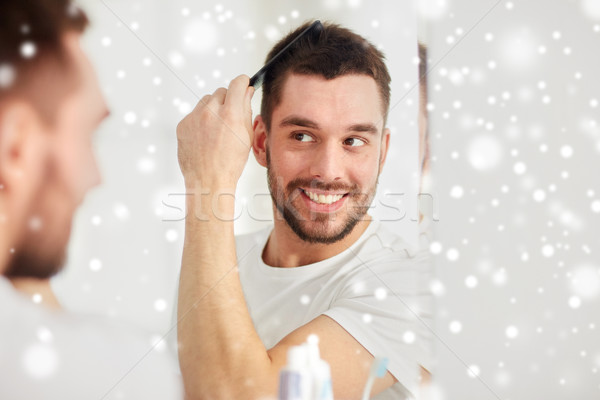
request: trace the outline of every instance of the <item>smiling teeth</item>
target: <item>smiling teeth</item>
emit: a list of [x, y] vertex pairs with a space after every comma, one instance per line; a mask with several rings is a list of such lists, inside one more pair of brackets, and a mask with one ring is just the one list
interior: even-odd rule
[[344, 195], [328, 195], [318, 194], [306, 191], [305, 192], [309, 198], [313, 201], [317, 203], [324, 204], [331, 204], [336, 202], [341, 199]]

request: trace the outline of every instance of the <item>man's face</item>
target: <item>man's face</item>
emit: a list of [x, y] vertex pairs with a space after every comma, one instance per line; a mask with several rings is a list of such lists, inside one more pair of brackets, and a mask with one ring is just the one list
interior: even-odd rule
[[94, 72], [87, 58], [79, 46], [79, 35], [67, 34], [64, 43], [79, 78], [76, 89], [62, 98], [62, 102], [57, 107], [57, 113], [54, 125], [45, 128], [50, 138], [44, 164], [45, 168], [40, 173], [42, 177], [25, 222], [28, 226], [9, 264], [6, 275], [13, 276], [47, 278], [59, 271], [64, 263], [71, 227], [73, 215], [88, 190], [99, 183], [99, 176], [92, 145], [92, 134], [107, 114], [107, 110]]
[[273, 111], [271, 129], [266, 140], [266, 158], [269, 186], [274, 204], [292, 230], [303, 240], [313, 243], [334, 243], [344, 238], [365, 215], [375, 194], [378, 177], [385, 158], [390, 133], [383, 129], [383, 117], [381, 99], [374, 79], [366, 75], [346, 75], [330, 80], [314, 75], [294, 75], [289, 76], [284, 85], [280, 104]]

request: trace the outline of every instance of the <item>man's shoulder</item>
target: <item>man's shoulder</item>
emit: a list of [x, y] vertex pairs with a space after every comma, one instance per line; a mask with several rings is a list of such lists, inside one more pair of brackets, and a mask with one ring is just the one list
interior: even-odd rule
[[[159, 393], [174, 398], [180, 398], [181, 388], [174, 360], [160, 346], [153, 346], [150, 336], [126, 323], [107, 317], [77, 314], [59, 310], [50, 310], [35, 303], [3, 284], [0, 299], [8, 301], [1, 312], [2, 322], [0, 326], [0, 368], [11, 385], [5, 385], [0, 391], [0, 399], [9, 394], [21, 398], [39, 398], [38, 387], [29, 385], [39, 379], [47, 381], [47, 392], [53, 396], [67, 396], [61, 398], [75, 398], [79, 395], [88, 397], [101, 396], [113, 390], [126, 392], [133, 398], [160, 398]], [[145, 382], [153, 381], [156, 386], [156, 396], [144, 388]]]
[[339, 275], [351, 286], [358, 281], [369, 281], [375, 278], [379, 281], [384, 278], [397, 283], [406, 278], [406, 274], [422, 276], [429, 274], [431, 267], [431, 258], [429, 250], [420, 248], [406, 241], [399, 235], [378, 221], [373, 221], [373, 227], [356, 247], [350, 249], [339, 271]]
[[76, 349], [83, 358], [87, 352], [88, 356], [97, 353], [110, 357], [111, 353], [120, 353], [124, 357], [135, 354], [141, 354], [151, 348], [150, 336], [125, 321], [99, 315], [74, 313], [63, 310], [55, 310], [33, 303], [16, 292], [10, 299], [10, 303], [5, 305], [10, 309], [2, 313], [3, 323], [0, 333], [3, 345], [25, 346], [38, 341], [42, 343], [50, 343], [60, 350], [65, 345], [72, 350]]
[[373, 220], [369, 229], [365, 232], [365, 236], [358, 247], [359, 254], [374, 256], [386, 254], [392, 254], [398, 257], [403, 257], [409, 259], [416, 257], [420, 253], [417, 247], [406, 240], [383, 223], [381, 221]]

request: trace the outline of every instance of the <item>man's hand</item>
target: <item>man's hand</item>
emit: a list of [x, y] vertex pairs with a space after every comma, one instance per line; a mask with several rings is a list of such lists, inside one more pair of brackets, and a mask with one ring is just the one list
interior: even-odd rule
[[192, 112], [177, 125], [178, 151], [179, 163], [187, 188], [191, 189], [200, 187], [211, 189], [222, 189], [227, 188], [234, 189], [246, 163], [253, 138], [251, 100], [255, 88], [248, 86], [249, 78], [245, 75], [240, 75], [230, 82], [229, 89], [219, 88], [211, 95], [207, 95], [202, 98]]

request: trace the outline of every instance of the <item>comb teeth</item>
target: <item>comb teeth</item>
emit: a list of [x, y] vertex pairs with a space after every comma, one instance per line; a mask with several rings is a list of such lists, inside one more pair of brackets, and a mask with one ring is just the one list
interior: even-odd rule
[[249, 85], [257, 89], [261, 87], [264, 81], [264, 77], [266, 73], [268, 68], [283, 54], [291, 49], [294, 44], [301, 38], [307, 35], [311, 30], [320, 31], [324, 28], [323, 27], [320, 20], [316, 20], [308, 27], [266, 63], [257, 73], [253, 75], [250, 79]]
[[264, 81], [264, 78], [266, 71], [260, 71], [256, 74], [250, 79], [249, 86], [254, 86], [255, 90], [261, 87]]

